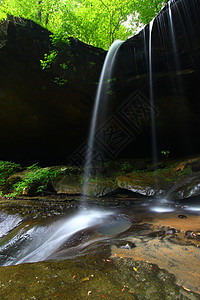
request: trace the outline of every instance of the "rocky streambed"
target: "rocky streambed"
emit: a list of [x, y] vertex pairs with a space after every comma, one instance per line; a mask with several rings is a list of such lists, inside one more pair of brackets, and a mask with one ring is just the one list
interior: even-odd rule
[[[137, 198], [132, 195], [119, 194], [114, 197], [100, 198], [93, 198], [82, 204], [79, 196], [48, 197], [14, 200], [2, 200], [0, 204], [0, 215], [2, 234], [0, 241], [0, 288], [1, 299], [101, 299], [105, 298], [110, 299], [200, 299], [200, 263], [200, 220], [199, 213], [200, 209], [196, 200], [183, 203], [152, 198]], [[49, 256], [37, 259], [37, 251], [44, 243], [48, 237], [53, 235], [58, 244], [52, 244], [56, 247], [52, 251], [49, 243]], [[62, 235], [71, 230], [70, 235], [64, 237], [60, 244], [58, 240], [59, 230], [65, 226]], [[93, 220], [88, 223], [84, 223], [86, 219]], [[29, 253], [33, 253], [32, 257], [27, 259]]]

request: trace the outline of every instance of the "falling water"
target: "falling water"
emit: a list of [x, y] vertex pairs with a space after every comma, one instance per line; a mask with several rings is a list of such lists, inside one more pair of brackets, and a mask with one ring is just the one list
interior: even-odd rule
[[[87, 149], [86, 154], [86, 159], [84, 169], [84, 175], [83, 173], [84, 180], [82, 188], [82, 194], [87, 196], [88, 188], [88, 180], [91, 172], [92, 164], [94, 157], [93, 158], [94, 153], [95, 133], [97, 129], [97, 120], [100, 116], [102, 124], [102, 117], [105, 121], [105, 114], [106, 114], [105, 110], [107, 106], [107, 96], [109, 85], [109, 81], [111, 78], [114, 65], [116, 56], [119, 48], [123, 41], [117, 39], [111, 46], [106, 56], [101, 73], [97, 90], [92, 116], [90, 128], [89, 133]], [[83, 196], [82, 202], [84, 202], [85, 197]], [[100, 111], [100, 106], [101, 108], [101, 114]]]
[[177, 54], [177, 48], [175, 35], [174, 30], [172, 15], [171, 4], [172, 6], [172, 2], [171, 0], [168, 4], [169, 14], [168, 13], [169, 17], [170, 30], [172, 43], [173, 50], [174, 56], [173, 54], [174, 59], [175, 67], [177, 71], [180, 69], [180, 66]]
[[[173, 19], [172, 6], [173, 4], [175, 9], [176, 8], [176, 4], [177, 3], [172, 0], [168, 3], [168, 12], [169, 24], [171, 43], [172, 43], [173, 57], [175, 69], [175, 74], [176, 74], [175, 78], [172, 78], [173, 82], [172, 83], [176, 91], [176, 94], [180, 97], [181, 95], [181, 103], [182, 113], [184, 116], [184, 111], [188, 104], [185, 98], [184, 91], [184, 87], [182, 79], [181, 72], [182, 70], [178, 53], [177, 44], [177, 40], [175, 32], [176, 27], [174, 26]], [[183, 118], [181, 121], [182, 125], [181, 123], [182, 128], [184, 128], [184, 140], [182, 137], [181, 140], [183, 140], [183, 144], [191, 145], [192, 142], [190, 138], [190, 126], [187, 118]], [[186, 45], [187, 45], [187, 33], [185, 32], [185, 28], [183, 28], [184, 32], [184, 36]], [[180, 21], [179, 21], [181, 24], [182, 20], [180, 14], [179, 15]]]
[[154, 21], [154, 19], [152, 19], [152, 20], [149, 24], [149, 92], [150, 96], [151, 112], [151, 135], [152, 145], [152, 149], [153, 165], [156, 166], [157, 164], [158, 157], [157, 152], [157, 146], [156, 135], [155, 120], [154, 109], [153, 111], [154, 105], [153, 87], [152, 72], [152, 32]]

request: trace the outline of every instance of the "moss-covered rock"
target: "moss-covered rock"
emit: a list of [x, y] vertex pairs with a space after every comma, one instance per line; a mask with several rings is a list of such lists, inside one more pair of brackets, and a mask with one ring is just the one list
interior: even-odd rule
[[87, 184], [84, 189], [83, 184], [83, 176], [78, 174], [66, 174], [68, 175], [61, 176], [54, 180], [53, 181], [52, 183], [55, 190], [58, 194], [72, 194], [70, 195], [76, 194], [80, 194], [82, 193], [87, 196], [93, 196], [95, 197], [104, 196], [114, 192], [118, 187], [114, 180], [112, 181], [108, 178], [96, 177], [94, 178], [90, 177]]
[[14, 300], [23, 299], [52, 299], [56, 298], [65, 299], [73, 299], [77, 300], [82, 299], [137, 299], [141, 300], [146, 299], [167, 299], [172, 300], [185, 299], [183, 300], [191, 299], [196, 300], [200, 297], [191, 291], [186, 291], [175, 283], [175, 277], [164, 270], [159, 269], [156, 265], [150, 264], [143, 262], [138, 262], [128, 258], [118, 259], [120, 258], [110, 259], [108, 251], [105, 250], [105, 246], [98, 247], [98, 254], [92, 252], [87, 256], [78, 257], [75, 261], [70, 259], [57, 262], [43, 262], [31, 264], [23, 264], [15, 266], [3, 267], [0, 275], [1, 289], [1, 298]]
[[133, 192], [148, 196], [160, 196], [164, 194], [168, 187], [167, 182], [164, 180], [160, 180], [158, 181], [156, 177], [148, 174], [142, 173], [136, 174], [131, 173], [117, 177], [116, 181], [118, 186], [121, 188], [125, 189], [130, 190]]
[[[198, 156], [197, 158], [188, 159], [166, 160], [165, 163], [165, 167], [163, 164], [161, 169], [154, 168], [150, 165], [147, 169], [142, 171], [134, 170], [130, 173], [124, 174], [116, 178], [116, 182], [120, 188], [127, 189], [140, 194], [148, 196], [166, 196], [172, 198], [178, 199], [182, 199], [194, 196], [200, 195], [200, 175], [198, 172], [194, 172], [191, 166], [195, 165], [199, 160]], [[155, 169], [155, 171], [151, 170]]]

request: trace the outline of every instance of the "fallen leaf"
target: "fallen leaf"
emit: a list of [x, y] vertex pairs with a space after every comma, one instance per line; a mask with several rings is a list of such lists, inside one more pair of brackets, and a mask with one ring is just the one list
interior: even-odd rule
[[88, 291], [87, 295], [89, 295], [93, 292], [90, 291]]
[[184, 290], [188, 291], [192, 291], [191, 290], [183, 286], [182, 286]]
[[80, 280], [82, 282], [89, 280], [89, 276], [87, 277], [86, 277]]

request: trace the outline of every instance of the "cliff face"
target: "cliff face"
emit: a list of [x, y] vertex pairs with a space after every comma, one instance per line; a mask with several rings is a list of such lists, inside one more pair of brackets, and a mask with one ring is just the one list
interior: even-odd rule
[[[53, 163], [66, 161], [68, 155], [76, 149], [83, 140], [87, 138], [90, 117], [97, 85], [99, 75], [105, 54], [103, 50], [86, 45], [78, 40], [70, 39], [70, 43], [61, 43], [59, 54], [53, 66], [46, 70], [42, 70], [40, 60], [44, 58], [44, 54], [52, 50], [52, 45], [50, 39], [50, 32], [31, 21], [17, 18], [14, 18], [0, 24], [0, 155], [1, 159], [17, 160], [23, 162], [39, 161], [45, 163]], [[67, 69], [63, 69], [58, 66], [67, 61], [68, 63]], [[59, 84], [64, 80], [64, 85]]]
[[[200, 150], [199, 132], [200, 128], [200, 117], [199, 119], [200, 105], [199, 87], [200, 77], [200, 6], [199, 1], [193, 0], [188, 0], [184, 1], [178, 0], [171, 3], [171, 6], [167, 5], [155, 19], [152, 24], [151, 41], [150, 38], [150, 24], [146, 26], [144, 30], [134, 37], [129, 39], [121, 46], [118, 57], [116, 70], [117, 78], [115, 100], [117, 113], [119, 120], [123, 120], [124, 124], [131, 133], [132, 140], [129, 144], [129, 148], [123, 149], [131, 154], [133, 153], [138, 156], [145, 156], [151, 153], [152, 142], [151, 141], [151, 125], [152, 121], [151, 116], [152, 111], [155, 124], [155, 128], [158, 152], [165, 150], [169, 150], [172, 155], [178, 155], [192, 153], [198, 153]], [[152, 78], [152, 90], [150, 86], [150, 78]], [[151, 51], [149, 51], [149, 45], [151, 42]]]
[[[103, 124], [99, 125], [95, 134], [95, 142], [105, 153], [106, 158], [110, 159], [124, 157], [137, 157], [152, 156], [152, 122], [154, 122], [158, 154], [163, 150], [168, 150], [173, 155], [182, 155], [200, 152], [200, 144], [199, 135], [200, 121], [199, 114], [200, 108], [199, 93], [200, 71], [200, 6], [198, 0], [176, 0], [170, 6], [166, 6], [154, 20], [150, 39], [150, 25], [146, 26], [144, 30], [121, 45], [117, 55], [115, 68], [110, 85], [108, 104], [108, 114]], [[72, 155], [72, 161], [76, 162], [85, 151], [84, 143], [88, 135], [88, 129], [98, 81], [106, 51], [93, 47], [71, 38], [69, 43], [60, 43], [58, 56], [51, 67], [46, 70], [42, 70], [40, 62], [44, 55], [53, 49], [50, 39], [50, 32], [31, 21], [17, 18], [8, 20], [0, 25], [0, 159], [26, 162], [63, 163], [67, 161], [68, 155]], [[67, 62], [67, 69], [59, 66]]]

